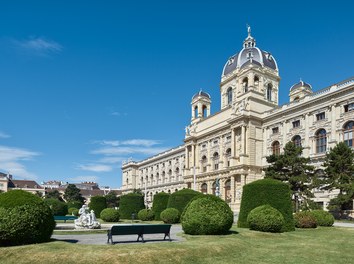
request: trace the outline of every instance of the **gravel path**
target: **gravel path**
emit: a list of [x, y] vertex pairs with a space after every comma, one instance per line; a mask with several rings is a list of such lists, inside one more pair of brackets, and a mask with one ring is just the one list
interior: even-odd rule
[[[58, 240], [59, 241], [63, 241], [71, 243], [84, 244], [109, 245], [111, 244], [107, 244], [107, 234], [103, 233], [104, 234], [75, 234], [73, 231], [73, 234], [67, 235], [62, 235], [58, 234], [52, 235], [52, 239]], [[115, 244], [130, 243], [128, 244], [137, 243], [143, 243], [141, 242], [136, 242], [137, 238], [137, 235], [123, 235], [125, 236], [119, 235], [121, 236], [113, 236], [114, 245]], [[172, 242], [179, 242], [185, 240], [181, 236], [177, 236], [178, 233], [183, 233], [181, 225], [172, 225], [170, 234], [171, 236]], [[150, 243], [163, 242], [167, 242], [163, 240], [164, 234], [148, 234], [144, 236], [145, 243]], [[67, 229], [74, 225], [66, 224], [59, 224], [57, 228]], [[109, 224], [102, 227], [105, 228], [109, 228]]]

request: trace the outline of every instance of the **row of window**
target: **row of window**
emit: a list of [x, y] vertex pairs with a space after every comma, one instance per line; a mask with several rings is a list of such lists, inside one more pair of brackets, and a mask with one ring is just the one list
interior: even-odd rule
[[[323, 153], [327, 151], [327, 133], [325, 129], [321, 129], [316, 132], [315, 136], [316, 148], [316, 153], [321, 154], [319, 153]], [[351, 122], [347, 122], [343, 129], [344, 142], [350, 147], [354, 147], [353, 140], [354, 125], [354, 121], [349, 121]], [[280, 153], [280, 145], [279, 141], [274, 141], [272, 144], [272, 154], [277, 155], [281, 154]], [[301, 147], [301, 138], [298, 134], [292, 138], [292, 140], [296, 146]]]

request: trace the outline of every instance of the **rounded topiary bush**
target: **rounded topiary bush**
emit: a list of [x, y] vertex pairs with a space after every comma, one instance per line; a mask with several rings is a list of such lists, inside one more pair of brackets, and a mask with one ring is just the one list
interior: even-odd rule
[[317, 227], [317, 223], [316, 219], [312, 214], [310, 211], [301, 211], [303, 212], [298, 212], [294, 214], [294, 216], [295, 226], [298, 228], [315, 228]]
[[228, 232], [231, 227], [233, 223], [233, 213], [229, 206], [221, 199], [213, 195], [201, 195], [203, 196], [197, 197], [190, 202], [183, 213], [181, 217], [182, 228], [186, 234], [197, 235], [211, 235], [224, 234]]
[[43, 203], [43, 200], [39, 197], [29, 192], [28, 192], [21, 190], [12, 190], [10, 191], [5, 193], [1, 193], [0, 196], [0, 207], [7, 208], [13, 208], [13, 207], [22, 205], [26, 204], [35, 205]]
[[168, 208], [161, 212], [160, 216], [161, 220], [165, 223], [170, 224], [178, 223], [180, 218], [180, 214], [178, 210], [174, 208]]
[[171, 194], [169, 198], [167, 208], [173, 208], [177, 209], [180, 213], [182, 213], [189, 202], [195, 197], [200, 195], [200, 196], [204, 195], [202, 193], [189, 189], [183, 189], [181, 190]]
[[332, 214], [326, 211], [322, 210], [314, 210], [309, 212], [311, 212], [311, 213], [315, 218], [318, 226], [333, 226], [334, 222], [334, 218]]
[[154, 195], [153, 202], [152, 210], [154, 213], [154, 219], [157, 220], [161, 220], [160, 216], [161, 212], [167, 208], [168, 201], [170, 196], [170, 194], [163, 192], [162, 192]]
[[90, 210], [93, 210], [96, 216], [99, 217], [102, 210], [106, 208], [107, 208], [107, 202], [105, 197], [103, 196], [93, 196], [90, 200], [89, 206]]
[[242, 227], [249, 228], [249, 225], [247, 221], [248, 214], [255, 208], [259, 206], [268, 204], [279, 211], [283, 216], [285, 222], [281, 231], [284, 232], [290, 231], [294, 231], [295, 229], [293, 217], [291, 195], [290, 189], [288, 185], [280, 181], [271, 179], [264, 179], [255, 181], [244, 186], [242, 196], [240, 211], [238, 221], [238, 227]]
[[79, 201], [69, 201], [71, 202], [67, 202], [68, 209], [69, 208], [75, 208], [80, 209], [82, 207], [83, 203]]
[[79, 209], [73, 207], [68, 209], [68, 213], [69, 215], [78, 216], [79, 214]]
[[120, 216], [119, 211], [113, 208], [106, 208], [101, 211], [100, 217], [103, 221], [108, 222], [118, 222], [120, 218]]
[[122, 195], [120, 198], [120, 204], [119, 209], [120, 215], [122, 219], [131, 219], [133, 213], [136, 217], [137, 215], [140, 210], [145, 208], [143, 195], [136, 193], [129, 193], [131, 194]]
[[150, 221], [154, 219], [154, 212], [152, 210], [148, 209], [143, 209], [138, 212], [138, 219], [144, 221]]
[[48, 198], [50, 199], [45, 199], [44, 201], [50, 208], [53, 214], [53, 215], [58, 216], [65, 216], [68, 212], [68, 208], [66, 203], [64, 202], [62, 202], [57, 199], [53, 198]]
[[46, 242], [50, 240], [55, 224], [52, 212], [48, 205], [40, 198], [28, 192], [20, 190], [9, 191], [9, 192], [0, 194], [0, 207], [2, 207], [0, 211], [0, 244], [5, 246], [26, 244]]
[[282, 214], [276, 209], [272, 207], [269, 205], [263, 205], [253, 209], [248, 215], [247, 220], [251, 230], [253, 230], [265, 232], [272, 232], [274, 233], [281, 232], [282, 228], [284, 224], [284, 218]]

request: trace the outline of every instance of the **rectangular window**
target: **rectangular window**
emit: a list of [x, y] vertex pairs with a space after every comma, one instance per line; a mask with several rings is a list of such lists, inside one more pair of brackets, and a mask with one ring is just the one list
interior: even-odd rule
[[275, 134], [279, 133], [279, 128], [278, 127], [274, 127], [273, 129], [272, 127], [272, 133]]
[[217, 163], [215, 164], [214, 165], [214, 169], [217, 170], [219, 169], [219, 164]]
[[354, 110], [354, 103], [350, 103], [350, 104], [344, 106], [344, 108], [345, 112], [349, 112]]
[[293, 123], [293, 128], [297, 128], [300, 127], [300, 120], [297, 120], [291, 123]]
[[324, 120], [325, 118], [325, 112], [320, 112], [322, 113], [316, 114], [316, 117], [317, 121]]

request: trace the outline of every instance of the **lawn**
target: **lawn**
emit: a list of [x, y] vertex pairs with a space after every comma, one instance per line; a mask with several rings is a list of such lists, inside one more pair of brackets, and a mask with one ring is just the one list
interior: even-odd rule
[[122, 243], [113, 245], [82, 245], [56, 241], [48, 243], [16, 247], [0, 248], [0, 264], [14, 263], [18, 264], [25, 263], [53, 263], [57, 264], [66, 263], [145, 263], [201, 263], [205, 264], [210, 263], [214, 264], [219, 263], [270, 263], [274, 264], [279, 263], [305, 263], [353, 263], [354, 255], [354, 229], [337, 227], [310, 229], [298, 229], [294, 232], [290, 232], [279, 234], [263, 233], [234, 227], [231, 234], [223, 236], [185, 236], [187, 241], [172, 243], [168, 242], [152, 243], [126, 244]]

